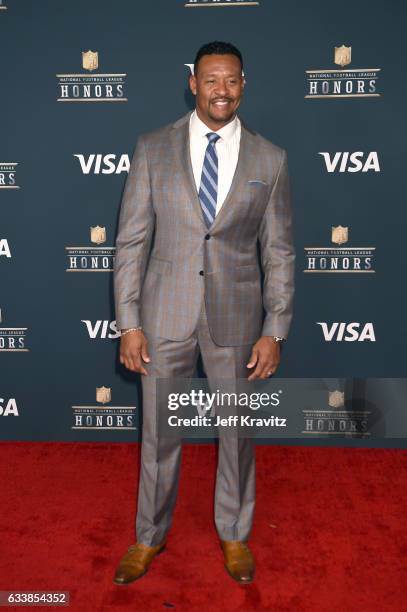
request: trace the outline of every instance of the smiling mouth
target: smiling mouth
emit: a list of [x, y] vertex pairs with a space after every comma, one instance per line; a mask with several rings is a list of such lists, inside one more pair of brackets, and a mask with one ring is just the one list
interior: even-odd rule
[[218, 100], [212, 102], [213, 105], [219, 108], [223, 108], [229, 105], [231, 101], [229, 100]]

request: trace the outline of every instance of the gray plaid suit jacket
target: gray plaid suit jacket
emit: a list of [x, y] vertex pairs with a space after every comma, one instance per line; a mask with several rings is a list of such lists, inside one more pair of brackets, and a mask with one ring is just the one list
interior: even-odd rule
[[145, 330], [156, 336], [174, 340], [183, 340], [192, 334], [198, 321], [203, 298], [205, 303], [209, 328], [215, 343], [224, 346], [236, 346], [255, 342], [262, 334], [287, 337], [292, 316], [295, 254], [293, 245], [289, 179], [286, 152], [251, 130], [242, 122], [241, 139], [237, 166], [229, 193], [209, 230], [205, 224], [194, 180], [189, 149], [189, 113], [174, 123], [139, 137], [133, 156], [121, 203], [114, 269], [114, 289], [117, 326], [121, 329], [142, 325]]

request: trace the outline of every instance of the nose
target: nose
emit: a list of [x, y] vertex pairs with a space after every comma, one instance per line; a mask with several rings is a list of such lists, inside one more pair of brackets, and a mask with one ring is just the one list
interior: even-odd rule
[[219, 81], [217, 84], [217, 86], [215, 92], [215, 96], [218, 97], [224, 97], [226, 96], [228, 91], [226, 82], [224, 81]]

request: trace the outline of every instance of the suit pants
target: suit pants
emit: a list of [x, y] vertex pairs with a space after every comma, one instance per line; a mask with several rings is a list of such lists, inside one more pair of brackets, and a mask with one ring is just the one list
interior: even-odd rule
[[[171, 525], [178, 489], [181, 454], [181, 439], [159, 436], [157, 430], [157, 410], [168, 410], [167, 406], [156, 405], [156, 378], [190, 378], [194, 376], [197, 362], [200, 353], [211, 393], [217, 390], [211, 387], [219, 379], [247, 378], [249, 371], [246, 366], [251, 354], [252, 344], [226, 347], [215, 344], [210, 334], [207, 322], [204, 299], [202, 305], [199, 321], [193, 334], [185, 340], [176, 341], [154, 336], [145, 331], [151, 362], [143, 364], [149, 375], [142, 375], [143, 417], [141, 467], [136, 524], [136, 536], [138, 541], [149, 546], [156, 546], [164, 540]], [[214, 515], [217, 532], [221, 540], [237, 540], [246, 541], [249, 537], [252, 525], [255, 502], [255, 449], [253, 439], [240, 437], [231, 433], [223, 434], [220, 427], [218, 459], [216, 478]]]

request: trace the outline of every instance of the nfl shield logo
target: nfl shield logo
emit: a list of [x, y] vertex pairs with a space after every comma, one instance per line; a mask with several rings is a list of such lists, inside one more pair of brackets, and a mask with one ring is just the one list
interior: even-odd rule
[[336, 391], [332, 391], [334, 392], [329, 392], [329, 406], [333, 408], [339, 408], [344, 406], [344, 392]]
[[338, 226], [336, 227], [332, 227], [332, 234], [331, 241], [339, 245], [347, 242], [348, 240], [348, 227]]
[[343, 45], [339, 47], [335, 47], [334, 62], [336, 64], [341, 66], [342, 67], [351, 63], [351, 47], [347, 47]]
[[104, 227], [97, 226], [93, 227], [90, 227], [91, 237], [91, 242], [97, 244], [101, 244], [105, 242], [106, 240], [106, 228]]
[[85, 70], [87, 70], [92, 71], [97, 69], [98, 67], [98, 52], [94, 52], [90, 50], [86, 51], [88, 52], [82, 52], [82, 65]]
[[107, 403], [111, 401], [111, 389], [103, 386], [100, 388], [96, 388], [96, 401], [103, 404]]

